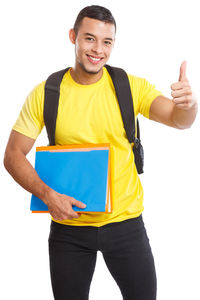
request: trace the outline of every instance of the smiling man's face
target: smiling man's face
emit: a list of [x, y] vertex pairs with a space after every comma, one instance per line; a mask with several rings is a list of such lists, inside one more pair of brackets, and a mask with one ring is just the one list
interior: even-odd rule
[[76, 64], [76, 68], [80, 68], [84, 71], [91, 74], [95, 74], [99, 73], [104, 65], [105, 65], [109, 58], [114, 45], [115, 33], [115, 28], [114, 24], [108, 23], [94, 19], [84, 17], [78, 31], [77, 35], [76, 37], [75, 33], [73, 29], [70, 30], [70, 39], [75, 45]]

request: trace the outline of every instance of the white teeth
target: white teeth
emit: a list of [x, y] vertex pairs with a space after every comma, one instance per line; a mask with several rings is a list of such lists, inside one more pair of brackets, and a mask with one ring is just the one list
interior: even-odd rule
[[92, 59], [94, 61], [100, 61], [101, 58], [95, 58], [91, 56], [89, 56], [91, 60]]

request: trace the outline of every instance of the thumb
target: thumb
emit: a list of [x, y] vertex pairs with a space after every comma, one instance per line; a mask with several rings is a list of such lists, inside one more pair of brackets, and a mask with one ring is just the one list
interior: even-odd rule
[[187, 80], [186, 73], [186, 68], [187, 62], [185, 61], [183, 61], [180, 67], [180, 70], [179, 81], [183, 81]]

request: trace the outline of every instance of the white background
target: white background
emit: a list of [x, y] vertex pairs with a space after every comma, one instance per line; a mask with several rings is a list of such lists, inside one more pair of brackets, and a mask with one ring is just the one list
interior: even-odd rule
[[[10, 131], [28, 94], [34, 86], [44, 80], [53, 72], [74, 64], [74, 46], [69, 42], [68, 31], [73, 25], [78, 12], [84, 7], [91, 4], [103, 5], [111, 10], [117, 22], [117, 33], [115, 46], [109, 64], [125, 68], [130, 73], [147, 79], [167, 96], [171, 97], [170, 85], [178, 80], [180, 64], [183, 60], [187, 60], [187, 76], [198, 99], [200, 98], [199, 81], [200, 60], [199, 31], [200, 26], [198, 1], [158, 0], [122, 1], [118, 2], [110, 0], [96, 2], [79, 0], [67, 1], [58, 0], [8, 1], [4, 2], [0, 13], [1, 43], [0, 54], [1, 78], [1, 143], [1, 175], [0, 262], [1, 284], [0, 298], [5, 300], [16, 299], [37, 299], [52, 300], [48, 256], [48, 239], [50, 220], [49, 214], [31, 215], [29, 208], [31, 195], [16, 184], [3, 167], [3, 156]], [[196, 300], [200, 299], [199, 281], [200, 275], [200, 246], [199, 242], [200, 212], [199, 169], [200, 165], [199, 126], [199, 114], [191, 129], [181, 131], [150, 121], [142, 117], [140, 118], [142, 139], [145, 152], [145, 172], [141, 177], [145, 192], [143, 217], [150, 240], [155, 259], [158, 281], [158, 300]], [[101, 254], [98, 253], [96, 268], [90, 289], [90, 300], [99, 300], [122, 299], [119, 289], [106, 267]], [[46, 145], [47, 141], [45, 129], [38, 139], [35, 145]], [[27, 157], [34, 163], [34, 148]]]

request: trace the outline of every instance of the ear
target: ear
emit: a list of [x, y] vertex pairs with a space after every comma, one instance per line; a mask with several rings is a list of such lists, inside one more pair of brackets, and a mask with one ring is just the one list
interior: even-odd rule
[[76, 36], [74, 29], [70, 29], [69, 32], [69, 38], [72, 43], [75, 44]]

